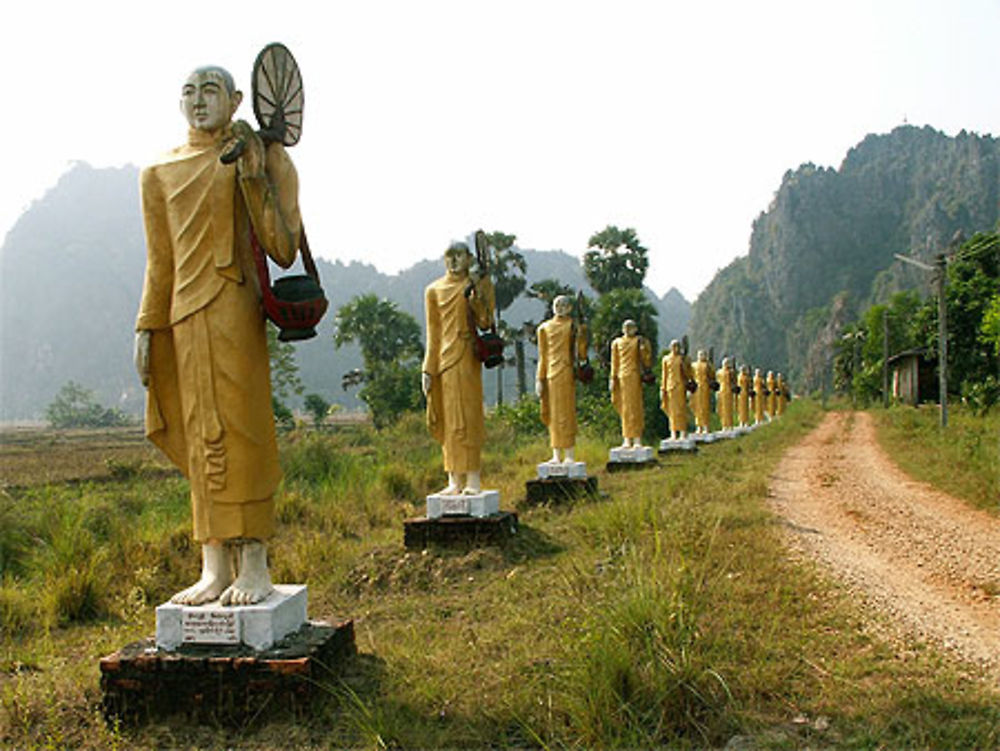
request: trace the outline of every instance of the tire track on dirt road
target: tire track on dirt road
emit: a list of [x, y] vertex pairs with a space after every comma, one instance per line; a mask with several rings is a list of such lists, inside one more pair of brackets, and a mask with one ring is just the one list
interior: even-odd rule
[[876, 442], [871, 414], [832, 412], [801, 443], [787, 451], [771, 478], [770, 495], [773, 510], [784, 520], [792, 548], [826, 565], [863, 603], [888, 615], [904, 632], [947, 649], [1000, 682], [1000, 520], [908, 477], [889, 459]]

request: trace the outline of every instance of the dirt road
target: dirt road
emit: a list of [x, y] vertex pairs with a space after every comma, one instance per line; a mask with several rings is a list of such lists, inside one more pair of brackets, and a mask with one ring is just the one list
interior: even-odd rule
[[1000, 520], [913, 480], [895, 466], [877, 444], [870, 414], [831, 412], [813, 433], [784, 456], [771, 481], [771, 502], [785, 522], [793, 548], [822, 562], [867, 605], [889, 616], [888, 621], [902, 632], [940, 646], [978, 667], [993, 680], [1000, 681]]

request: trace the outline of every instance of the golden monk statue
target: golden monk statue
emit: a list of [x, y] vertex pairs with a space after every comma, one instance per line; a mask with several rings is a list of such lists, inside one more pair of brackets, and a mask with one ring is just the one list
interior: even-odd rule
[[721, 429], [725, 431], [731, 431], [734, 427], [734, 404], [736, 380], [736, 376], [729, 357], [722, 359], [722, 367], [716, 372], [716, 379], [719, 384], [719, 389], [717, 393], [716, 406], [720, 421]]
[[553, 451], [551, 462], [573, 462], [577, 428], [575, 371], [577, 362], [587, 358], [587, 342], [586, 333], [577, 327], [572, 317], [572, 299], [565, 295], [559, 295], [554, 299], [552, 308], [554, 316], [537, 327], [538, 361], [536, 380], [536, 392], [541, 402], [541, 421], [549, 428], [550, 444]]
[[766, 416], [769, 421], [777, 415], [777, 382], [773, 371], [768, 371], [765, 384], [767, 395], [765, 403], [765, 410]]
[[691, 407], [695, 417], [696, 432], [700, 434], [709, 434], [711, 407], [711, 385], [713, 374], [706, 352], [702, 350], [697, 353], [697, 360], [692, 366], [693, 379], [697, 387], [691, 397]]
[[475, 351], [476, 328], [485, 329], [491, 324], [494, 312], [494, 289], [489, 277], [471, 272], [473, 257], [467, 243], [456, 241], [451, 244], [444, 254], [446, 274], [430, 284], [425, 291], [426, 347], [422, 370], [422, 388], [427, 400], [427, 424], [431, 434], [441, 445], [448, 484], [440, 493], [448, 495], [462, 494], [473, 495], [481, 493], [481, 451], [485, 438], [482, 377], [482, 365]]
[[611, 348], [611, 364], [609, 387], [613, 404], [621, 419], [623, 440], [622, 448], [641, 447], [644, 427], [643, 396], [642, 391], [642, 372], [651, 366], [652, 355], [649, 343], [644, 337], [638, 336], [638, 327], [634, 320], [629, 319], [623, 322], [622, 335], [613, 340]]
[[671, 440], [686, 440], [688, 423], [687, 384], [694, 378], [689, 360], [681, 351], [680, 343], [676, 339], [671, 341], [668, 354], [664, 356], [661, 362], [661, 408], [668, 418]]
[[753, 381], [753, 408], [755, 424], [761, 424], [765, 418], [765, 405], [767, 398], [765, 380], [760, 369], [758, 367], [755, 371]]
[[[251, 227], [274, 261], [286, 268], [294, 259], [300, 235], [297, 174], [281, 143], [266, 145], [245, 121], [231, 122], [242, 98], [229, 72], [215, 66], [196, 69], [182, 86], [181, 109], [190, 126], [187, 141], [142, 171], [141, 198], [147, 246], [147, 268], [136, 328], [136, 367], [147, 390], [146, 434], [190, 480], [194, 537], [202, 545], [202, 575], [198, 582], [170, 598], [176, 603], [194, 605], [218, 599], [224, 605], [246, 605], [266, 598], [272, 590], [264, 542], [273, 531], [273, 495], [281, 477], [276, 446], [265, 323], [249, 236]], [[222, 164], [219, 157], [239, 135], [246, 147], [234, 164]]]
[[753, 389], [752, 380], [750, 373], [750, 369], [748, 365], [744, 365], [740, 367], [737, 383], [739, 391], [737, 395], [737, 409], [739, 424], [741, 428], [749, 427], [751, 409], [750, 408], [750, 393]]
[[787, 406], [788, 394], [788, 387], [782, 374], [779, 372], [776, 376], [776, 387], [777, 391], [776, 400], [776, 416], [782, 416]]

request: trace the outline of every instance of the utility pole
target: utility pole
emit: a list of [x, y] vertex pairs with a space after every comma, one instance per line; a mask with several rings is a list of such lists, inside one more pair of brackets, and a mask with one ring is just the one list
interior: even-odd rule
[[948, 420], [947, 363], [947, 308], [945, 294], [947, 258], [945, 254], [940, 254], [937, 259], [937, 284], [938, 304], [939, 368], [940, 412], [941, 427], [947, 427]]
[[888, 320], [889, 310], [887, 305], [883, 311], [883, 372], [882, 383], [883, 407], [888, 408], [890, 403], [889, 392], [889, 369], [888, 365], [889, 353], [889, 331]]

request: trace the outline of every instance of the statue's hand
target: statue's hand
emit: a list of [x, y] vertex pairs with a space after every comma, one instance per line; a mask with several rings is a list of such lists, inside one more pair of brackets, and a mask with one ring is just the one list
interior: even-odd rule
[[543, 392], [544, 388], [544, 384], [541, 379], [537, 379], [535, 385], [535, 392], [537, 397], [541, 399]]
[[149, 382], [149, 359], [151, 332], [147, 330], [141, 330], [136, 333], [134, 341], [134, 361], [136, 370], [143, 386], [148, 388]]
[[242, 141], [244, 147], [236, 162], [238, 176], [246, 178], [256, 178], [264, 176], [265, 172], [266, 154], [264, 142], [246, 121], [238, 120], [232, 124], [232, 141]]
[[421, 386], [422, 392], [426, 398], [430, 392], [431, 386], [431, 374], [424, 372], [421, 376]]
[[614, 388], [614, 380], [612, 377], [608, 382], [608, 386], [609, 392], [613, 392]]

